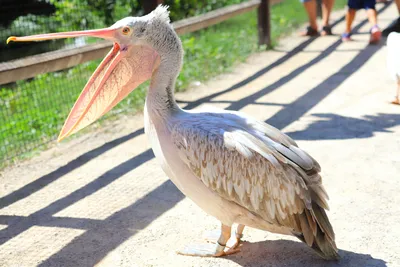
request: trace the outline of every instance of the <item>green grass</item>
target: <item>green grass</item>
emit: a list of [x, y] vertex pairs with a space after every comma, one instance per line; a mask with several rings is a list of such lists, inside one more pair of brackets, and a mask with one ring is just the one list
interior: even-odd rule
[[[20, 81], [13, 85], [0, 87], [0, 164], [4, 163], [4, 159], [13, 158], [29, 155], [38, 148], [43, 149], [43, 145], [55, 139], [72, 106], [86, 82], [100, 61], [98, 60], [77, 66], [68, 70], [40, 75], [29, 81]], [[235, 63], [243, 61], [252, 53], [265, 47], [257, 48], [257, 17], [255, 11], [234, 18], [222, 23], [198, 32], [181, 36], [185, 52], [184, 65], [176, 85], [176, 91], [184, 91], [192, 81], [204, 81], [219, 74], [230, 70]], [[307, 20], [307, 16], [298, 0], [286, 0], [282, 3], [272, 6], [272, 35], [274, 42], [280, 36], [290, 33]], [[98, 122], [99, 123], [122, 112], [135, 112], [143, 107], [148, 82], [137, 89]], [[336, 1], [336, 6], [343, 7], [345, 0]]]

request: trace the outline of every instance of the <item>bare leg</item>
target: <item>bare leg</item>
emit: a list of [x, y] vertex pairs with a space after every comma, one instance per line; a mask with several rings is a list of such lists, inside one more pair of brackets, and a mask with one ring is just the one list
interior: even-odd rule
[[352, 28], [352, 24], [355, 18], [356, 12], [356, 11], [357, 10], [353, 9], [348, 8], [346, 15], [346, 28], [345, 33], [349, 33], [350, 35]]
[[373, 8], [369, 8], [368, 10], [367, 8], [367, 13], [368, 19], [372, 27], [371, 28], [370, 39], [369, 43], [372, 44], [376, 44], [380, 41], [382, 33], [377, 24], [377, 13], [375, 9]]
[[395, 3], [398, 10], [399, 15], [400, 13], [400, 0], [395, 0]]
[[310, 27], [316, 30], [318, 29], [317, 22], [317, 17], [316, 4], [316, 0], [312, 0], [310, 1], [304, 2], [304, 6], [308, 15]]
[[322, 11], [322, 26], [329, 26], [329, 21], [331, 12], [333, 7], [334, 1], [335, 0], [323, 0]]
[[195, 244], [193, 245], [187, 246], [181, 251], [176, 252], [182, 255], [197, 256], [201, 256], [205, 257], [210, 256], [217, 257], [226, 255], [234, 253], [239, 250], [232, 250], [224, 251], [226, 244], [230, 238], [231, 234], [231, 226], [226, 226], [228, 225], [221, 224], [221, 233], [216, 243]]
[[367, 14], [369, 22], [371, 25], [372, 28], [374, 26], [377, 25], [377, 13], [375, 9], [367, 9]]
[[356, 12], [356, 10], [354, 9], [348, 8], [346, 14], [346, 27], [345, 31], [342, 35], [342, 41], [345, 42], [353, 40], [351, 38], [351, 36], [352, 24], [354, 20]]
[[[317, 17], [316, 4], [316, 0], [310, 0], [302, 3], [305, 9], [308, 16], [309, 22], [309, 28], [315, 32], [311, 34], [312, 36], [318, 34]], [[310, 35], [308, 28], [307, 31], [299, 33], [301, 34], [299, 35], [307, 36], [305, 35]]]

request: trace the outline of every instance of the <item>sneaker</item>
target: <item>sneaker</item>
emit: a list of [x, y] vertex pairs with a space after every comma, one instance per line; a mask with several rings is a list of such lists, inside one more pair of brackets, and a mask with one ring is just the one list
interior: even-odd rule
[[332, 30], [330, 26], [323, 26], [321, 33], [322, 36], [325, 36], [332, 35]]
[[400, 32], [400, 18], [399, 18], [395, 21], [389, 26], [384, 30], [382, 31], [382, 35], [386, 37], [392, 32]]
[[372, 44], [378, 44], [381, 38], [382, 34], [382, 33], [378, 26], [376, 25], [372, 27], [370, 31], [371, 35], [370, 33], [370, 39], [369, 43]]
[[301, 32], [300, 35], [301, 36], [308, 36], [312, 37], [319, 36], [319, 32], [315, 29], [310, 26], [308, 26], [305, 31]]
[[343, 33], [341, 36], [342, 42], [345, 42], [352, 41], [351, 37], [351, 33]]

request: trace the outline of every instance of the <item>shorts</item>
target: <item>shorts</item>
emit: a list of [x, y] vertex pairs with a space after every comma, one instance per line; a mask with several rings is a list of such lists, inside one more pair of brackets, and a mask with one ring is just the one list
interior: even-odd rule
[[376, 0], [348, 0], [348, 7], [351, 9], [359, 10], [360, 9], [375, 9]]

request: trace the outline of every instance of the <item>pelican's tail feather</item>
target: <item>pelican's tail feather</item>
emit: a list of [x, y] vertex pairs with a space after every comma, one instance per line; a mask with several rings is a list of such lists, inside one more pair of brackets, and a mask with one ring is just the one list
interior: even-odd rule
[[301, 227], [301, 233], [294, 233], [294, 235], [304, 242], [313, 249], [323, 258], [329, 260], [338, 260], [340, 257], [336, 246], [334, 233], [332, 227], [326, 214], [324, 209], [314, 202], [313, 201], [311, 210], [305, 209], [303, 213], [299, 214], [298, 217]]

